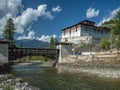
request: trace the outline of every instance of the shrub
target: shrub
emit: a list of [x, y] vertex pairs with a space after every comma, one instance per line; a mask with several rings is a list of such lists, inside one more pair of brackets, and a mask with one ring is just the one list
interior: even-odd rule
[[109, 50], [110, 48], [110, 41], [108, 39], [104, 38], [102, 38], [100, 42], [101, 46], [103, 50]]
[[48, 59], [46, 57], [42, 56], [40, 56], [40, 60], [42, 61], [46, 61]]
[[45, 61], [47, 60], [47, 57], [43, 56], [28, 56], [24, 57], [24, 60], [28, 60], [32, 61], [36, 60]]
[[33, 56], [32, 55], [31, 60], [37, 60], [38, 59], [37, 56]]
[[31, 56], [26, 56], [25, 59], [27, 60], [31, 60]]
[[115, 43], [116, 48], [119, 49], [120, 49], [120, 40], [117, 40]]
[[32, 60], [32, 56], [28, 56], [29, 60]]

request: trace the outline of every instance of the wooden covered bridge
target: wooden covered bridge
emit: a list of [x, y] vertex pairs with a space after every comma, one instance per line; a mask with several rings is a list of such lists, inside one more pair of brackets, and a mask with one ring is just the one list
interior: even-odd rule
[[44, 56], [51, 59], [56, 60], [58, 60], [59, 54], [59, 49], [54, 49], [40, 48], [9, 48], [9, 60], [16, 60], [16, 59], [28, 56]]

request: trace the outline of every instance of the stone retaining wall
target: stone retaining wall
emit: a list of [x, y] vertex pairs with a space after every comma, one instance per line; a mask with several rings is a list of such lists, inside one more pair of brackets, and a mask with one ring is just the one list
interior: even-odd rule
[[87, 62], [92, 60], [92, 55], [85, 55], [87, 56], [83, 55], [65, 55], [67, 56], [62, 56], [61, 59], [62, 62], [60, 63], [70, 63], [78, 61], [83, 61]]
[[87, 63], [91, 63], [91, 64], [96, 66], [96, 65], [100, 66], [98, 65], [103, 66], [101, 65], [105, 66], [103, 65], [108, 66], [118, 66], [119, 68], [120, 64], [120, 51], [114, 51], [112, 52], [94, 52], [93, 54], [89, 55], [66, 55], [61, 57], [61, 61], [63, 61], [60, 63], [66, 63], [79, 62], [79, 61], [82, 62]]

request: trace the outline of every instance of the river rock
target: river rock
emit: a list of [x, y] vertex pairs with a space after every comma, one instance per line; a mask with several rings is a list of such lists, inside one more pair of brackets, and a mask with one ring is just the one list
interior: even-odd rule
[[23, 81], [23, 79], [22, 78], [19, 78], [15, 79], [15, 82], [19, 82], [22, 83]]
[[11, 77], [8, 75], [0, 75], [0, 90], [8, 90], [8, 88], [11, 90], [39, 90], [41, 89], [30, 85], [26, 82], [24, 82], [22, 78], [19, 78], [13, 79], [13, 77]]

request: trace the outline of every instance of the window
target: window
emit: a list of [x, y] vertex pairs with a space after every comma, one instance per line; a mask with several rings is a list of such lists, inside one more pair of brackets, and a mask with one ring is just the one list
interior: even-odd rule
[[71, 31], [69, 33], [71, 36]]
[[65, 37], [65, 41], [68, 41], [67, 37], [66, 39]]
[[67, 33], [64, 31], [63, 34], [64, 35]]
[[77, 33], [77, 29], [76, 27], [76, 31]]

